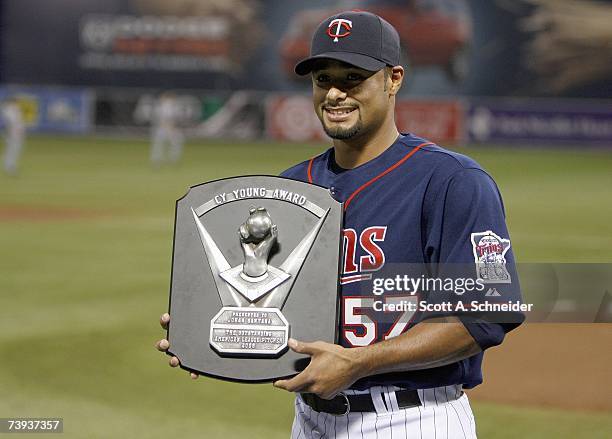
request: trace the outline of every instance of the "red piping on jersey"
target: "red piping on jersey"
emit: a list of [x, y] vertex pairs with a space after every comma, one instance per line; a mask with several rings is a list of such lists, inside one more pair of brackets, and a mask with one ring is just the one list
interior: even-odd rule
[[316, 157], [313, 157], [310, 161], [308, 165], [307, 172], [308, 182], [312, 184], [313, 182], [311, 170], [312, 172], [312, 169], [313, 163]]
[[[422, 147], [428, 145], [433, 145], [433, 142], [427, 142], [416, 146], [408, 153], [404, 157], [381, 173], [364, 184], [354, 191], [347, 199], [344, 204], [344, 211], [347, 210], [351, 202], [355, 197], [359, 193], [366, 188], [384, 176], [398, 167], [407, 160]], [[309, 169], [309, 175], [310, 173], [310, 167]]]

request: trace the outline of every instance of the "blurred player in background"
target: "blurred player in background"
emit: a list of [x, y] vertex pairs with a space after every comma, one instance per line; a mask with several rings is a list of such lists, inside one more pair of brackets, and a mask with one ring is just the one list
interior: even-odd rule
[[152, 114], [152, 126], [151, 151], [150, 158], [153, 165], [157, 167], [168, 161], [171, 163], [175, 163], [179, 161], [183, 150], [184, 136], [180, 128], [180, 109], [176, 97], [173, 93], [167, 92], [162, 94], [155, 104]]
[[5, 140], [6, 144], [4, 156], [4, 169], [7, 174], [16, 176], [19, 158], [23, 147], [25, 133], [25, 129], [21, 110], [17, 101], [15, 98], [9, 98], [2, 106], [2, 116], [5, 126]]

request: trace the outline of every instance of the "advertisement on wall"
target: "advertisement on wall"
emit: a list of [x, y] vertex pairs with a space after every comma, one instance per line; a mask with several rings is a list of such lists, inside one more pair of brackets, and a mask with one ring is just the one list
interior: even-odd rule
[[587, 103], [579, 103], [568, 101], [528, 100], [516, 99], [514, 100], [478, 100], [471, 102], [468, 114], [468, 129], [469, 141], [479, 143], [536, 142], [553, 142], [557, 144], [567, 143], [572, 145], [589, 144], [598, 144], [604, 146], [612, 146], [612, 110], [609, 104], [593, 102]]
[[464, 139], [463, 132], [464, 106], [462, 102], [449, 100], [445, 101], [441, 100], [399, 100], [396, 104], [396, 112], [395, 117], [398, 128], [401, 132], [409, 132], [433, 141], [440, 144], [455, 144], [460, 142]]
[[11, 97], [15, 99], [20, 108], [27, 131], [40, 132], [84, 133], [90, 131], [93, 100], [93, 95], [85, 90], [63, 89], [53, 89], [38, 87], [0, 87], [0, 102]]
[[276, 140], [287, 141], [297, 141], [306, 142], [310, 141], [321, 142], [329, 140], [324, 131], [319, 120], [314, 113], [312, 99], [304, 95], [273, 95], [268, 97], [266, 104], [266, 133], [268, 137]]
[[158, 93], [133, 89], [108, 89], [97, 92], [94, 110], [95, 127], [100, 131], [113, 131], [117, 130], [143, 134], [149, 129], [164, 96], [171, 96], [176, 106], [176, 123], [183, 128], [187, 136], [197, 138], [211, 138], [254, 139], [262, 136], [264, 129], [264, 103], [263, 95], [257, 92], [239, 91], [232, 93], [192, 91], [182, 91]]

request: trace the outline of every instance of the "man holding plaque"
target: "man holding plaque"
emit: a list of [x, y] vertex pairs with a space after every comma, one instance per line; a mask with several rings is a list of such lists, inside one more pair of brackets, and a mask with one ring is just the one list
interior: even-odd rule
[[[283, 176], [327, 187], [334, 198], [344, 204], [344, 258], [341, 279], [341, 313], [339, 344], [310, 340], [288, 340], [290, 349], [310, 357], [310, 364], [296, 376], [274, 382], [275, 387], [296, 393], [296, 413], [292, 431], [292, 438], [337, 437], [378, 437], [465, 438], [477, 436], [473, 416], [464, 390], [482, 383], [481, 365], [484, 350], [501, 343], [506, 333], [522, 323], [522, 314], [506, 314], [502, 320], [490, 315], [457, 312], [442, 306], [420, 307], [424, 302], [422, 289], [409, 291], [408, 282], [401, 283], [402, 268], [411, 263], [431, 268], [430, 274], [448, 271], [442, 264], [469, 264], [477, 283], [507, 300], [521, 300], [502, 201], [494, 181], [477, 163], [467, 157], [446, 150], [412, 134], [399, 134], [394, 118], [395, 100], [404, 78], [398, 33], [388, 22], [369, 12], [351, 11], [330, 16], [319, 25], [313, 37], [310, 57], [296, 65], [296, 74], [312, 76], [314, 109], [328, 135], [333, 139], [333, 148], [284, 172]], [[159, 350], [168, 350], [167, 340], [158, 341]], [[169, 315], [162, 316], [162, 326], [168, 325]], [[171, 358], [170, 364], [177, 367], [179, 359]], [[430, 305], [443, 305], [432, 297]]]

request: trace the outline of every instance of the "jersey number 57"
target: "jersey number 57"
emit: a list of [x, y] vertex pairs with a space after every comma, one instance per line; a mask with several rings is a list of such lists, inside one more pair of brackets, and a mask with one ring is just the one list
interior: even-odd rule
[[[392, 296], [378, 297], [347, 296], [343, 297], [343, 322], [342, 335], [349, 345], [355, 347], [368, 345], [374, 342], [389, 339], [397, 336], [405, 331], [416, 311], [403, 311], [395, 312], [387, 311], [385, 305], [391, 304], [396, 305], [410, 303], [414, 304], [412, 308], [416, 308], [418, 297], [414, 296]], [[383, 302], [376, 304], [376, 309], [383, 309], [383, 311], [375, 311], [375, 301]], [[385, 330], [391, 322], [389, 329]], [[381, 317], [376, 319], [376, 315]]]

